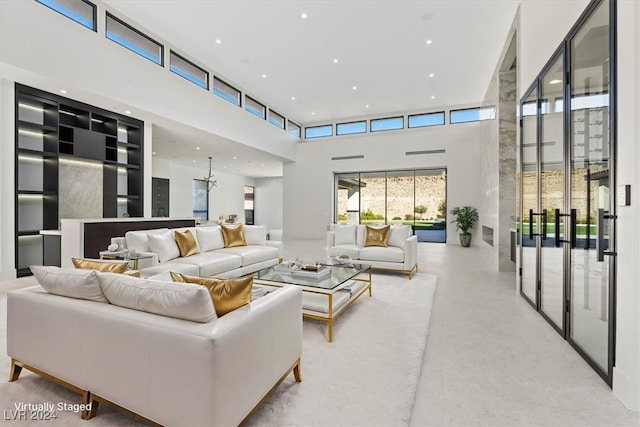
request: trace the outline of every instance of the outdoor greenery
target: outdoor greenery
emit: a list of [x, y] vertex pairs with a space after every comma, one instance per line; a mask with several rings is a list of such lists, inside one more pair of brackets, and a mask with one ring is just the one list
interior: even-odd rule
[[446, 199], [442, 199], [438, 206], [438, 213], [441, 215], [439, 216], [443, 218], [445, 217], [446, 209]]
[[450, 211], [454, 218], [451, 222], [456, 224], [456, 229], [462, 234], [467, 234], [471, 228], [472, 228], [478, 220], [478, 212], [476, 208], [469, 206], [463, 206], [459, 207], [456, 207]]
[[363, 212], [360, 213], [360, 217], [361, 221], [364, 220], [384, 220], [384, 215], [380, 214], [376, 214], [369, 209], [367, 211]]

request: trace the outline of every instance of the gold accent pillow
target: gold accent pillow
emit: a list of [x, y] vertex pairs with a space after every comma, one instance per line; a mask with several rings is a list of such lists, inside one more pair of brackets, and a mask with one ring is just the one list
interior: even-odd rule
[[234, 279], [212, 278], [193, 276], [171, 272], [172, 281], [186, 283], [199, 284], [204, 286], [209, 289], [212, 300], [217, 316], [220, 317], [230, 312], [251, 302], [253, 278], [252, 276]]
[[180, 255], [182, 257], [188, 257], [188, 256], [200, 253], [199, 248], [194, 236], [188, 229], [183, 232], [175, 231], [174, 236], [177, 245], [179, 249]]
[[365, 247], [374, 246], [387, 247], [387, 242], [389, 234], [390, 226], [388, 225], [381, 227], [371, 227], [367, 225], [366, 230]]
[[234, 226], [228, 226], [222, 225], [221, 227], [224, 243], [225, 248], [242, 246], [246, 246], [246, 242], [244, 237], [243, 228], [242, 224]]
[[121, 274], [127, 272], [129, 269], [128, 261], [106, 261], [102, 260], [86, 259], [72, 258], [72, 262], [75, 268], [82, 269], [88, 269], [95, 270], [103, 272], [120, 273]]

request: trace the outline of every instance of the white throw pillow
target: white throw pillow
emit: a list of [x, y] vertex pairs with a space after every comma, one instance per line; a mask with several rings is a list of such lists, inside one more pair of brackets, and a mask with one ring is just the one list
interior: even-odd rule
[[266, 226], [262, 225], [261, 226], [249, 225], [244, 225], [243, 230], [245, 241], [247, 245], [266, 245]]
[[49, 293], [69, 297], [105, 303], [109, 302], [102, 291], [99, 282], [97, 272], [93, 270], [66, 268], [62, 268], [54, 266], [31, 266], [30, 268], [39, 284]]
[[161, 233], [169, 230], [166, 228], [162, 228], [163, 229], [128, 231], [125, 235], [125, 239], [127, 248], [131, 250], [142, 252], [151, 252], [148, 240], [148, 234]]
[[336, 224], [334, 228], [335, 238], [335, 245], [352, 244], [356, 244], [356, 225], [344, 225]]
[[172, 233], [168, 230], [162, 233], [152, 234], [148, 235], [149, 244], [151, 251], [157, 254], [159, 262], [163, 263], [176, 258], [180, 257], [180, 252]]
[[389, 236], [387, 241], [387, 245], [402, 248], [404, 248], [404, 244], [406, 240], [411, 236], [411, 227], [404, 225], [393, 225], [390, 227]]
[[104, 294], [112, 304], [128, 308], [180, 319], [203, 323], [210, 322], [217, 318], [209, 290], [203, 286], [181, 283], [165, 282], [127, 277], [112, 273], [99, 273], [98, 278]]
[[218, 249], [224, 248], [224, 242], [220, 226], [206, 226], [204, 227], [196, 227], [197, 237], [201, 253], [213, 250]]

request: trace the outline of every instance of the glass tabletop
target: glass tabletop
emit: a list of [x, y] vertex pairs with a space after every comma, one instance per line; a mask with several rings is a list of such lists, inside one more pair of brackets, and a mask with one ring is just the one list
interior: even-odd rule
[[255, 279], [285, 284], [291, 284], [295, 285], [329, 290], [334, 289], [363, 272], [367, 271], [370, 267], [370, 265], [350, 263], [352, 264], [333, 265], [321, 264], [317, 266], [318, 271], [309, 271], [291, 263], [282, 263], [259, 271], [253, 275]]

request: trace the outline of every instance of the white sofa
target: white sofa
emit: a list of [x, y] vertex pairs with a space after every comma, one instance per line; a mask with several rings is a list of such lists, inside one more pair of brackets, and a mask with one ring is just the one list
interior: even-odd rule
[[333, 258], [348, 254], [354, 261], [370, 265], [375, 269], [398, 271], [407, 273], [410, 280], [413, 273], [418, 271], [417, 260], [417, 236], [412, 235], [411, 227], [404, 225], [391, 225], [387, 243], [388, 247], [373, 246], [365, 247], [366, 225], [351, 225], [329, 224], [326, 236], [326, 253], [329, 258]]
[[[215, 276], [224, 277], [239, 277], [277, 264], [282, 259], [282, 242], [267, 240], [266, 226], [259, 226], [243, 225], [243, 231], [247, 246], [225, 248], [221, 227], [217, 226], [203, 226], [175, 229], [158, 229], [127, 232], [124, 237], [111, 238], [111, 242], [119, 245], [120, 249], [132, 250], [142, 256], [149, 256], [150, 258], [139, 260], [138, 265], [142, 277], [161, 277], [169, 271], [196, 276], [211, 277]], [[164, 239], [161, 244], [155, 239], [149, 240], [148, 235], [172, 235], [176, 230], [181, 231], [189, 230], [196, 239], [200, 253], [186, 257], [181, 257], [176, 244], [172, 239]]]
[[84, 403], [92, 406], [82, 417], [89, 418], [95, 414], [99, 402], [110, 402], [152, 421], [166, 426], [228, 426], [240, 424], [252, 411], [292, 370], [299, 382], [299, 364], [302, 348], [301, 289], [293, 286], [281, 288], [221, 317], [207, 321], [207, 309], [213, 308], [208, 290], [200, 285], [154, 282], [154, 287], [181, 287], [188, 295], [161, 299], [152, 303], [148, 297], [138, 298], [133, 304], [144, 302], [146, 310], [170, 309], [176, 317], [175, 307], [161, 306], [166, 300], [185, 304], [184, 314], [198, 317], [195, 322], [97, 301], [52, 294], [37, 286], [7, 293], [7, 351], [12, 360], [12, 371], [9, 381], [16, 381], [23, 367], [54, 380], [82, 394]]

